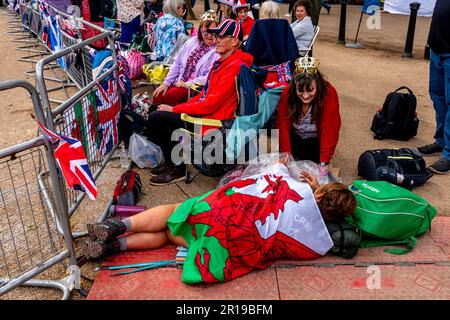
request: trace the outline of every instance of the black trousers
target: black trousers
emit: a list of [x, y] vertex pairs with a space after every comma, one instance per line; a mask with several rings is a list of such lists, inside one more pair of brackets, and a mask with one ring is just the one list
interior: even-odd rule
[[185, 127], [185, 123], [181, 119], [181, 115], [176, 113], [164, 111], [155, 111], [150, 114], [148, 120], [148, 129], [147, 138], [154, 143], [160, 146], [164, 156], [166, 164], [170, 165], [174, 165], [171, 156], [172, 149], [180, 142], [178, 141], [171, 141], [171, 138], [173, 131]]
[[320, 163], [320, 143], [318, 138], [314, 138], [302, 139], [300, 136], [293, 132], [292, 131], [290, 136], [291, 144], [291, 152], [293, 156], [296, 160], [310, 160], [316, 163]]

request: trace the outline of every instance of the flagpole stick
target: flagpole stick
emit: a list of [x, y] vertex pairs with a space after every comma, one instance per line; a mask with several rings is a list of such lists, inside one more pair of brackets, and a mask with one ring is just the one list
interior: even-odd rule
[[359, 22], [355, 39], [354, 43], [347, 43], [346, 42], [345, 47], [349, 48], [358, 49], [363, 48], [363, 45], [357, 42], [357, 41], [359, 34], [361, 24], [364, 12], [362, 9], [361, 12]]

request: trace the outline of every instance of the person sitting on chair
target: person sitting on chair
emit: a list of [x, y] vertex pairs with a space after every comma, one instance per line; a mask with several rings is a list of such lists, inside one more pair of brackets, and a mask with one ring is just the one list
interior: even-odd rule
[[173, 131], [184, 127], [184, 123], [181, 119], [182, 112], [194, 116], [199, 116], [209, 119], [224, 120], [233, 119], [238, 102], [238, 96], [235, 81], [242, 65], [249, 67], [253, 64], [253, 56], [240, 50], [243, 38], [242, 30], [235, 20], [228, 19], [220, 23], [217, 28], [207, 29], [207, 32], [212, 33], [215, 39], [216, 52], [220, 55], [220, 59], [214, 62], [203, 89], [201, 93], [184, 103], [173, 106], [165, 104], [159, 105], [158, 110], [149, 114], [148, 125], [150, 134], [148, 138], [161, 147], [165, 160], [165, 164], [150, 171], [153, 176], [150, 180], [151, 185], [163, 185], [183, 180], [184, 172], [182, 165], [175, 166], [171, 158], [171, 150], [178, 143], [170, 140]]
[[156, 45], [152, 59], [157, 61], [161, 61], [170, 56], [175, 46], [176, 41], [180, 33], [186, 33], [183, 18], [182, 18], [185, 12], [184, 4], [184, 0], [165, 0], [164, 2], [163, 9], [164, 15], [157, 20], [155, 26]]
[[[286, 164], [289, 159], [284, 158], [280, 162], [257, 174], [230, 182], [219, 188], [180, 203], [157, 206], [123, 220], [116, 218], [109, 219], [103, 222], [86, 225], [90, 239], [83, 242], [82, 249], [87, 259], [95, 259], [116, 254], [128, 250], [146, 250], [159, 248], [169, 243], [186, 247], [188, 251], [183, 267], [182, 281], [186, 283], [212, 283], [231, 280], [246, 274], [256, 269], [265, 269], [280, 258], [302, 260], [317, 258], [324, 255], [334, 246], [324, 222], [338, 221], [353, 214], [356, 207], [356, 199], [352, 192], [342, 183], [331, 183], [320, 186], [314, 176], [303, 171], [299, 180], [293, 178]], [[123, 236], [127, 232], [131, 233]]]
[[334, 87], [324, 79], [318, 68], [319, 60], [306, 56], [298, 58], [295, 63], [296, 67], [294, 77], [289, 86], [282, 94], [278, 107], [277, 127], [279, 131], [280, 152], [290, 152], [298, 160], [310, 160], [321, 165], [320, 168], [322, 176], [328, 174], [328, 165], [334, 153], [338, 141], [341, 122], [339, 111], [338, 95]]
[[197, 36], [193, 37], [186, 41], [178, 53], [166, 77], [163, 82], [153, 93], [153, 104], [165, 104], [173, 106], [188, 101], [188, 91], [189, 85], [204, 86], [207, 75], [210, 70], [213, 63], [220, 57], [215, 51], [213, 34], [206, 32], [207, 28], [213, 28], [217, 27], [217, 17], [214, 11], [210, 10], [202, 15]]
[[248, 13], [250, 9], [250, 4], [245, 1], [247, 0], [238, 0], [234, 6], [233, 7], [233, 11], [236, 15], [237, 17], [236, 21], [240, 24], [243, 31], [243, 39], [244, 43], [247, 40], [252, 28], [254, 23], [254, 19], [252, 17], [248, 16]]
[[309, 0], [300, 0], [294, 5], [294, 9], [295, 15], [297, 20], [292, 23], [291, 26], [294, 36], [296, 40], [300, 55], [303, 56], [308, 53], [308, 49], [311, 42], [314, 37], [314, 27], [312, 21], [310, 17], [311, 13], [311, 6]]

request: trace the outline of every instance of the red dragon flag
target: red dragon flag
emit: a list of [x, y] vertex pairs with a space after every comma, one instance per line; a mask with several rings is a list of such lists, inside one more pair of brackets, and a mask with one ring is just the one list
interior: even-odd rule
[[68, 186], [73, 190], [78, 190], [86, 193], [91, 200], [95, 200], [97, 193], [97, 188], [93, 177], [88, 166], [85, 153], [82, 144], [76, 139], [57, 134], [47, 129], [37, 118], [33, 117], [41, 131], [42, 135], [52, 143], [58, 143], [58, 145], [54, 152], [55, 157]]
[[309, 186], [290, 177], [287, 167], [282, 164], [276, 164], [265, 172], [232, 182], [206, 194], [183, 202], [169, 219], [168, 225], [173, 235], [181, 235], [187, 242], [188, 252], [183, 268], [182, 280], [186, 283], [197, 283], [202, 282], [211, 283], [230, 280], [246, 274], [255, 269], [265, 269], [278, 259], [294, 259], [301, 260], [318, 258], [324, 255], [333, 247], [333, 243], [314, 198], [313, 192]]

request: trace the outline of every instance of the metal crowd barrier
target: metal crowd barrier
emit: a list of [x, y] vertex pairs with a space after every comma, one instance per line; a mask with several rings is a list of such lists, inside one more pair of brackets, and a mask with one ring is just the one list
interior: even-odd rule
[[[20, 285], [51, 287], [62, 290], [64, 299], [70, 297], [70, 292], [74, 287], [79, 288], [80, 269], [78, 269], [72, 241], [76, 237], [86, 236], [86, 232], [71, 233], [70, 219], [84, 199], [85, 193], [71, 190], [67, 188], [64, 180], [57, 168], [51, 145], [42, 138], [37, 138], [13, 147], [0, 150], [0, 177], [0, 194], [0, 296]], [[35, 80], [39, 95], [32, 85], [26, 82], [14, 81], [0, 83], [0, 91], [19, 86], [26, 88], [31, 94], [37, 118], [52, 131], [65, 135], [72, 136], [81, 140], [85, 149], [89, 166], [96, 180], [111, 158], [118, 145], [118, 123], [121, 106], [118, 81], [118, 69], [113, 34], [80, 19], [74, 18], [80, 23], [101, 31], [103, 33], [84, 41], [61, 32], [62, 48], [38, 61], [35, 67]], [[80, 90], [64, 101], [60, 101], [58, 107], [52, 108], [49, 92], [55, 89], [48, 87], [48, 81], [55, 81], [43, 73], [62, 60], [65, 66], [61, 68]], [[94, 42], [106, 38], [112, 51], [110, 68], [93, 80], [91, 60], [88, 55]], [[30, 7], [21, 6], [21, 27], [43, 42], [41, 15]], [[31, 279], [68, 257], [70, 276], [60, 281], [39, 280]], [[73, 54], [82, 51], [83, 61], [81, 69], [71, 68]], [[109, 207], [112, 203], [112, 196], [98, 221], [103, 221], [109, 214]], [[8, 220], [11, 215], [10, 210], [14, 205], [17, 209], [16, 218]], [[68, 16], [54, 8], [54, 12], [63, 18]], [[25, 183], [12, 182], [18, 175]], [[30, 20], [29, 11], [35, 20]], [[116, 139], [105, 140], [106, 136]]]
[[[80, 271], [78, 267], [73, 245], [73, 240], [68, 217], [64, 210], [64, 196], [51, 145], [42, 136], [0, 151], [0, 296], [21, 285], [56, 288], [63, 292], [63, 299], [68, 299], [73, 288], [80, 289]], [[15, 80], [0, 82], [0, 91], [21, 87], [27, 90], [31, 96], [37, 118], [44, 122], [44, 117], [37, 92], [33, 86], [26, 81]], [[69, 276], [60, 280], [31, 279], [53, 266], [68, 259], [69, 269]], [[56, 226], [62, 230], [62, 239]]]
[[[78, 50], [83, 48], [96, 41], [106, 38], [113, 49], [114, 41], [111, 32], [106, 32], [71, 46], [40, 60], [36, 66], [36, 80], [41, 97], [43, 111], [46, 116], [46, 124], [49, 129], [61, 134], [74, 137], [80, 139], [84, 147], [89, 167], [96, 180], [112, 156], [119, 142], [117, 128], [120, 111], [120, 101], [118, 81], [118, 71], [117, 58], [114, 50], [111, 52], [112, 64], [110, 68], [100, 76], [85, 86], [79, 91], [52, 111], [44, 76], [45, 66]], [[64, 188], [66, 198], [64, 211], [71, 217], [85, 197], [85, 193]], [[108, 89], [103, 89], [108, 95], [109, 100], [113, 100], [115, 103], [104, 101], [102, 91], [99, 86], [105, 87], [108, 83]], [[83, 237], [87, 233], [73, 233], [74, 237]], [[99, 221], [106, 219], [107, 210], [106, 209]]]

